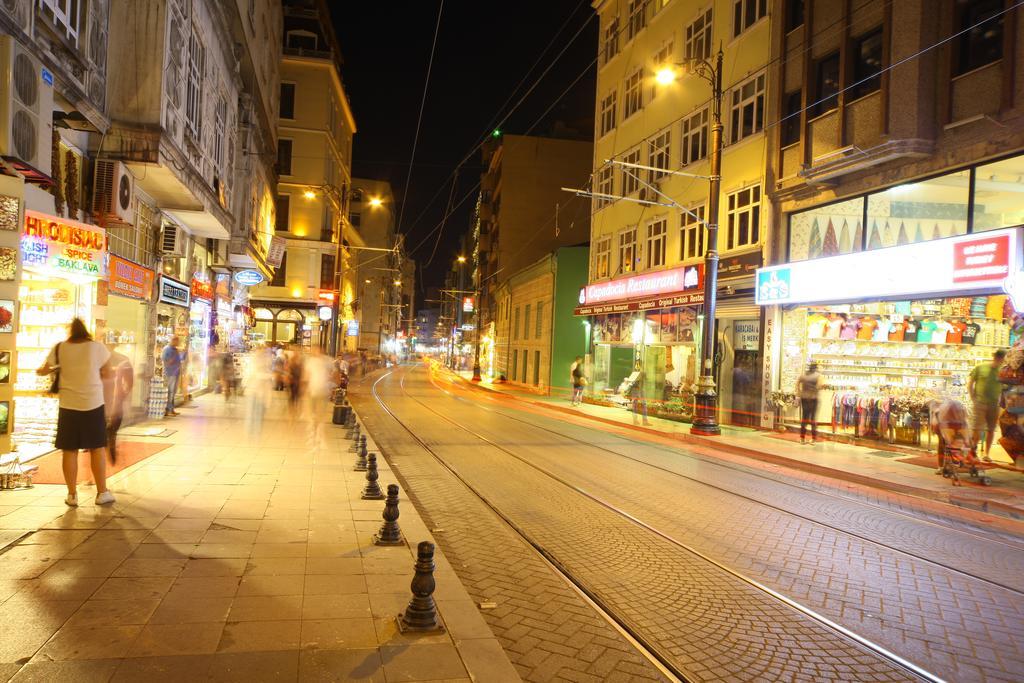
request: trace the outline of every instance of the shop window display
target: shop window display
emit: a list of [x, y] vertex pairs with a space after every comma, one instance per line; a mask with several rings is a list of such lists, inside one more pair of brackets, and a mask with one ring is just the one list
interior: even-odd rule
[[861, 251], [863, 239], [863, 197], [794, 214], [790, 220], [790, 261], [796, 261], [845, 254]]
[[1019, 156], [978, 167], [975, 171], [975, 188], [973, 218], [973, 232], [979, 232], [1024, 224], [1024, 204], [1021, 200], [1020, 183], [1024, 175], [1024, 156]]
[[[1006, 320], [1014, 314], [1005, 295], [990, 296], [805, 307], [791, 309], [783, 314], [783, 362], [780, 391], [792, 391], [797, 378], [809, 362], [816, 363], [824, 380], [817, 421], [831, 428], [833, 433], [919, 444], [927, 419], [927, 406], [934, 401], [949, 397], [968, 404], [967, 379], [974, 366], [991, 358], [994, 348], [1006, 348], [1017, 341]], [[786, 419], [795, 420], [797, 415], [790, 411]]]

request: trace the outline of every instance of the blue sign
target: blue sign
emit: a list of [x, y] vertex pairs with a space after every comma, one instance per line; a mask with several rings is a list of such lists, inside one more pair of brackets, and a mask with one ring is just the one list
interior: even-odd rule
[[44, 66], [41, 71], [41, 76], [43, 81], [48, 85], [52, 86], [54, 81], [53, 73], [46, 68]]
[[354, 337], [359, 335], [359, 322], [355, 320], [349, 320], [347, 326], [347, 336]]
[[256, 270], [243, 270], [235, 273], [234, 278], [237, 283], [244, 286], [253, 286], [258, 285], [264, 281], [264, 276]]
[[757, 273], [756, 302], [760, 305], [775, 303], [784, 303], [792, 297], [791, 280], [791, 269], [787, 266], [782, 267], [759, 269]]

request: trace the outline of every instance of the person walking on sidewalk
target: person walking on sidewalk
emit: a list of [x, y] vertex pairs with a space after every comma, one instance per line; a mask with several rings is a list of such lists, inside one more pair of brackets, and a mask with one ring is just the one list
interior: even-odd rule
[[105, 346], [110, 353], [109, 365], [110, 372], [103, 380], [104, 399], [107, 435], [107, 447], [111, 463], [115, 464], [117, 459], [116, 442], [117, 434], [123, 420], [124, 406], [126, 401], [131, 394], [134, 383], [134, 372], [129, 358], [116, 350], [116, 344], [110, 343]]
[[645, 376], [641, 367], [637, 364], [633, 374], [634, 378], [628, 393], [631, 400], [633, 417], [633, 423], [637, 425], [638, 417], [642, 411], [642, 424], [646, 426], [650, 424], [648, 420], [647, 403], [644, 386]]
[[43, 366], [36, 371], [40, 375], [57, 374], [59, 404], [55, 447], [62, 451], [64, 477], [68, 492], [65, 503], [73, 508], [78, 505], [77, 491], [78, 457], [79, 450], [90, 450], [90, 464], [97, 491], [95, 502], [99, 505], [114, 503], [116, 499], [106, 486], [106, 447], [107, 439], [104, 409], [103, 379], [110, 374], [110, 353], [103, 345], [93, 340], [81, 319], [75, 317], [70, 325], [68, 340], [59, 343], [52, 349]]
[[168, 394], [168, 400], [165, 412], [165, 417], [180, 415], [175, 410], [175, 399], [181, 374], [182, 356], [178, 348], [181, 339], [175, 334], [163, 349], [161, 354], [164, 371], [164, 377], [167, 384]]
[[582, 403], [583, 392], [586, 384], [586, 378], [583, 371], [583, 357], [577, 356], [571, 366], [570, 371], [572, 391], [571, 405], [576, 406]]
[[985, 431], [985, 458], [988, 458], [993, 441], [999, 414], [999, 405], [1003, 389], [998, 377], [1000, 368], [1006, 355], [1005, 349], [997, 349], [994, 353], [991, 361], [977, 365], [971, 372], [968, 381], [968, 393], [973, 403], [972, 422], [972, 442], [977, 445], [981, 440], [982, 431]]
[[821, 377], [816, 363], [810, 363], [806, 371], [797, 379], [797, 393], [801, 406], [801, 419], [800, 438], [801, 444], [807, 443], [806, 438], [807, 427], [810, 425], [812, 443], [817, 441], [817, 422], [816, 418]]

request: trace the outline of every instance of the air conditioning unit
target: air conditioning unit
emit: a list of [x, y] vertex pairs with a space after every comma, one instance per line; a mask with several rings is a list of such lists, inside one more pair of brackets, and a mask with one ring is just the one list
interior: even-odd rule
[[161, 254], [165, 256], [178, 257], [183, 257], [185, 250], [186, 236], [177, 224], [166, 221], [163, 225], [163, 230], [161, 238]]
[[0, 9], [13, 19], [18, 26], [24, 31], [26, 35], [31, 35], [32, 22], [34, 14], [33, 9], [34, 0], [0, 0]]
[[0, 34], [0, 155], [17, 159], [46, 174], [51, 175], [53, 95], [52, 82], [44, 82], [42, 65], [37, 59], [10, 36]]
[[98, 220], [130, 224], [134, 224], [134, 177], [125, 165], [118, 161], [101, 159], [96, 161], [94, 176], [93, 199], [93, 214]]

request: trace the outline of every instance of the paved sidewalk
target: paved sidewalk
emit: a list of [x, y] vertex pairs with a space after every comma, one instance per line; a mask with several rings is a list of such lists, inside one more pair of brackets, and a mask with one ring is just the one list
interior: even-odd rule
[[649, 418], [650, 426], [634, 425], [632, 413], [622, 408], [585, 404], [573, 407], [565, 397], [543, 395], [507, 383], [470, 382], [471, 372], [451, 373], [445, 370], [451, 376], [458, 377], [466, 385], [495, 392], [550, 409], [600, 421], [605, 423], [674, 438], [691, 444], [703, 446], [849, 482], [917, 496], [1015, 519], [1024, 519], [1024, 474], [992, 468], [987, 471], [993, 482], [991, 486], [985, 487], [963, 476], [964, 486], [954, 488], [950, 481], [934, 474], [934, 459], [930, 452], [892, 452], [881, 449], [879, 444], [861, 440], [864, 445], [854, 445], [837, 441], [824, 441], [812, 446], [801, 445], [792, 438], [754, 429], [724, 426], [719, 437], [691, 436], [689, 424], [653, 417]]
[[[370, 536], [380, 527], [383, 502], [359, 499], [365, 475], [354, 472], [342, 429], [322, 419], [314, 423], [288, 419], [283, 396], [277, 395], [260, 435], [248, 433], [244, 415], [245, 398], [228, 405], [221, 396], [202, 397], [166, 426], [177, 431], [166, 438], [129, 437], [134, 440], [170, 443], [171, 447], [116, 474], [109, 482], [119, 501], [106, 509], [93, 506], [90, 488], [80, 487], [81, 508], [63, 506], [64, 486], [38, 485], [32, 490], [0, 491], [0, 532], [21, 537], [0, 552], [0, 681], [157, 681], [212, 680], [335, 681], [516, 681], [519, 677], [440, 550], [435, 554], [438, 609], [448, 629], [440, 634], [404, 635], [397, 631], [395, 616], [409, 602], [415, 547], [373, 547]], [[409, 543], [433, 540], [403, 491], [400, 524]], [[382, 488], [396, 480], [384, 460], [379, 459]]]

